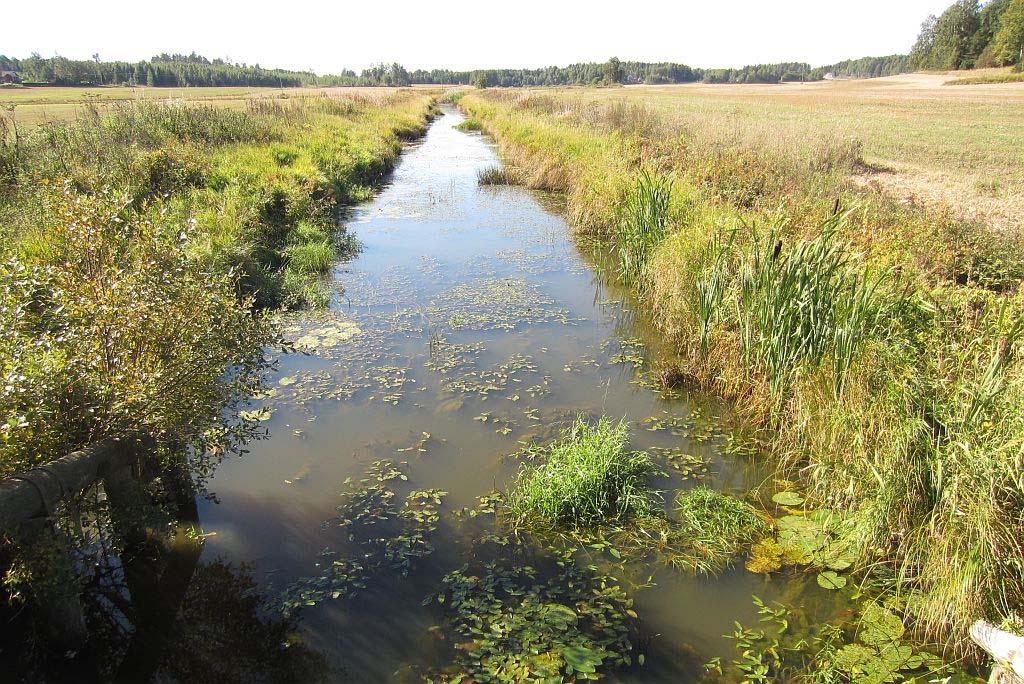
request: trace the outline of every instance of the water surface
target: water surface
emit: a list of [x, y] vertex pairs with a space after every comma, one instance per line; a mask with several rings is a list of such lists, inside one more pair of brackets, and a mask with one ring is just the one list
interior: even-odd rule
[[[477, 497], [505, 487], [519, 466], [512, 455], [524, 440], [548, 438], [577, 414], [629, 420], [635, 448], [676, 448], [708, 459], [708, 482], [719, 489], [742, 491], [762, 477], [744, 459], [723, 455], [725, 413], [707, 398], [660, 392], [651, 381], [670, 354], [624, 292], [574, 246], [555, 199], [515, 187], [479, 187], [477, 172], [500, 163], [493, 145], [483, 136], [454, 128], [464, 117], [447, 108], [422, 140], [407, 149], [389, 183], [375, 200], [356, 209], [345, 222], [360, 244], [359, 254], [331, 274], [336, 293], [328, 312], [287, 322], [288, 335], [312, 353], [283, 355], [267, 405], [269, 439], [255, 443], [247, 455], [224, 462], [209, 485], [217, 497], [199, 510], [206, 538], [202, 559], [250, 563], [261, 588], [271, 594], [313, 573], [324, 548], [345, 552], [345, 536], [331, 523], [346, 478], [358, 479], [377, 460], [407, 461], [408, 487], [447, 491], [433, 554], [417, 562], [408, 577], [381, 571], [358, 597], [324, 602], [300, 611], [301, 638], [353, 681], [390, 681], [425, 667], [443, 667], [450, 655], [437, 629], [444, 617], [436, 605], [422, 606], [444, 574], [465, 564], [469, 543], [450, 511], [474, 505]], [[616, 675], [615, 681], [692, 681], [692, 662], [730, 654], [731, 643], [721, 637], [738, 621], [755, 621], [752, 593], [771, 600], [783, 589], [739, 568], [712, 579], [653, 565], [645, 569], [656, 585], [636, 592], [647, 666]], [[653, 483], [669, 492], [692, 483], [673, 475]]]

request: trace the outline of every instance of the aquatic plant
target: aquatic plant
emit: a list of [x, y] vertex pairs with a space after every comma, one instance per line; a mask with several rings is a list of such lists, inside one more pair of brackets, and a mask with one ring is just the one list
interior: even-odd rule
[[678, 493], [668, 544], [675, 565], [683, 565], [685, 559], [697, 569], [704, 572], [713, 572], [726, 566], [765, 532], [767, 524], [762, 516], [749, 504], [727, 494], [702, 486]]
[[560, 439], [545, 447], [533, 446], [526, 449], [523, 456], [528, 462], [524, 464], [508, 497], [509, 518], [515, 527], [541, 529], [567, 528], [572, 529], [594, 525], [620, 522], [654, 513], [654, 500], [645, 480], [654, 472], [653, 464], [646, 453], [627, 450], [628, 430], [625, 421], [616, 422], [604, 417], [592, 426], [580, 417]]
[[604, 673], [633, 663], [631, 634], [635, 629], [636, 614], [632, 608], [632, 601], [614, 580], [579, 567], [571, 558], [560, 558], [548, 577], [534, 566], [500, 561], [455, 571], [445, 576], [443, 590], [427, 601], [440, 603], [446, 610], [451, 631], [460, 641], [454, 645], [454, 665], [443, 670], [438, 678], [428, 677], [426, 681], [447, 682], [469, 678], [479, 683], [519, 682], [582, 681], [600, 679]]
[[483, 130], [483, 126], [478, 119], [468, 118], [454, 127], [457, 128], [455, 129], [466, 132], [478, 132]]
[[936, 681], [958, 674], [955, 668], [943, 665], [942, 660], [931, 652], [916, 648], [904, 638], [906, 629], [902, 619], [891, 609], [877, 602], [869, 601], [862, 605], [856, 618], [843, 623], [814, 620], [804, 611], [781, 603], [769, 605], [755, 596], [753, 600], [758, 609], [760, 625], [748, 628], [738, 623], [735, 631], [726, 637], [733, 639], [738, 657], [726, 664], [717, 658], [705, 665], [709, 673], [717, 674], [720, 681], [768, 683], [782, 681], [804, 681], [816, 684], [831, 684], [837, 682], [861, 682], [868, 684], [902, 681]]
[[408, 481], [407, 463], [382, 460], [369, 464], [361, 480], [346, 479], [342, 493], [343, 500], [332, 523], [345, 530], [349, 544], [355, 544], [355, 550], [347, 556], [326, 548], [315, 565], [316, 572], [298, 579], [283, 589], [279, 597], [279, 606], [287, 616], [306, 606], [312, 606], [327, 600], [350, 598], [360, 593], [376, 573], [386, 569], [407, 577], [417, 560], [430, 555], [435, 550], [429, 538], [437, 531], [440, 519], [439, 511], [447, 492], [434, 489], [409, 491], [400, 507], [396, 506], [400, 496], [395, 487], [396, 483]]
[[489, 185], [493, 186], [504, 185], [513, 185], [518, 183], [514, 172], [506, 166], [494, 166], [478, 171], [478, 184], [484, 186]]

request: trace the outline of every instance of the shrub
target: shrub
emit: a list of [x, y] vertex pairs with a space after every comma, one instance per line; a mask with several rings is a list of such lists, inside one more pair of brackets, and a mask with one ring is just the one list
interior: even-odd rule
[[109, 191], [86, 197], [68, 188], [59, 198], [45, 235], [47, 260], [37, 264], [16, 258], [4, 264], [0, 302], [0, 372], [6, 380], [0, 388], [0, 471], [9, 473], [49, 460], [103, 436], [152, 435], [164, 444], [188, 444], [219, 418], [222, 409], [233, 405], [258, 387], [264, 366], [262, 347], [270, 338], [266, 321], [250, 313], [249, 302], [237, 299], [234, 282], [225, 273], [195, 267], [181, 247], [192, 236], [189, 226], [166, 222], [159, 212], [143, 216], [130, 209], [125, 196]]

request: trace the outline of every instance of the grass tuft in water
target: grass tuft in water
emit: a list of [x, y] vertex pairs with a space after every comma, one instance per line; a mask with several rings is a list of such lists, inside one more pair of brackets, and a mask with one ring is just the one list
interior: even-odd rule
[[647, 453], [627, 450], [628, 434], [626, 423], [603, 418], [592, 426], [580, 418], [562, 437], [547, 447], [532, 447], [527, 452], [527, 457], [541, 461], [540, 465], [525, 464], [509, 497], [508, 507], [513, 527], [539, 529], [562, 527], [577, 528], [653, 514], [653, 497], [646, 484], [646, 478], [654, 472], [654, 466]]
[[693, 550], [692, 556], [701, 560], [693, 565], [698, 569], [707, 572], [724, 567], [767, 531], [768, 525], [752, 506], [743, 501], [723, 493], [701, 486], [681, 493], [676, 498], [676, 524], [671, 534], [679, 550], [686, 548]]
[[496, 166], [481, 170], [478, 174], [478, 181], [479, 185], [514, 185], [518, 183], [516, 176], [510, 169], [500, 166]]
[[466, 132], [479, 132], [483, 130], [482, 124], [476, 119], [469, 118], [454, 127], [458, 130]]

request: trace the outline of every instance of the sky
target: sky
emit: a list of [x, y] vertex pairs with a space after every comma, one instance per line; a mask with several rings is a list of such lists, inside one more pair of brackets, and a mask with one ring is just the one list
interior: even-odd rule
[[926, 15], [940, 13], [953, 0], [780, 0], [676, 1], [630, 0], [625, 2], [546, 0], [439, 0], [414, 2], [387, 0], [316, 2], [309, 0], [278, 2], [206, 0], [145, 1], [133, 0], [50, 0], [46, 3], [8, 2], [0, 14], [0, 54], [25, 58], [32, 52], [86, 60], [98, 52], [100, 59], [138, 61], [159, 53], [195, 53], [269, 67], [311, 69], [321, 74], [348, 68], [358, 70], [377, 62], [399, 62], [409, 69], [443, 67], [461, 70], [504, 67], [539, 67], [609, 59], [680, 62], [699, 67], [738, 67], [746, 64], [797, 61], [823, 66], [843, 59], [908, 52]]

